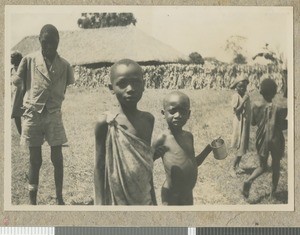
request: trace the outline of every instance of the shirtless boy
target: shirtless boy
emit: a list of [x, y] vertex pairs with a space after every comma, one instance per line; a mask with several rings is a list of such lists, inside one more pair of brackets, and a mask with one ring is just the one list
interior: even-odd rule
[[166, 179], [162, 187], [161, 194], [163, 205], [193, 205], [193, 189], [196, 183], [198, 171], [197, 170], [197, 165], [194, 151], [193, 136], [191, 133], [182, 129], [186, 123], [190, 116], [190, 101], [187, 95], [179, 91], [175, 91], [168, 94], [163, 101], [163, 110], [161, 111], [168, 124], [168, 130], [163, 133], [154, 143], [155, 153], [155, 158], [162, 157], [163, 162], [166, 174]]
[[137, 105], [143, 94], [144, 89], [143, 70], [136, 62], [129, 59], [124, 59], [117, 62], [111, 67], [110, 82], [109, 88], [118, 101], [119, 107], [117, 110], [106, 112], [101, 116], [96, 125], [95, 130], [95, 142], [96, 146], [94, 175], [95, 193], [95, 204], [102, 205], [152, 205], [156, 203], [153, 187], [152, 179], [153, 159], [153, 152], [151, 148], [151, 140], [154, 123], [154, 117], [150, 113], [138, 110]]

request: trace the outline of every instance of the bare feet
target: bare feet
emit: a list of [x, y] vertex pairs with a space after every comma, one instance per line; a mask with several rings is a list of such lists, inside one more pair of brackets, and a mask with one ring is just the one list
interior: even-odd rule
[[65, 202], [64, 202], [62, 197], [56, 199], [56, 204], [59, 205], [65, 205]]
[[275, 193], [276, 192], [272, 191], [269, 196], [269, 201], [274, 201], [276, 199], [275, 194]]
[[37, 190], [30, 190], [29, 193], [30, 205], [37, 205]]
[[241, 174], [245, 173], [245, 170], [239, 167], [236, 167], [235, 170], [236, 174]]
[[236, 173], [235, 168], [231, 168], [229, 171], [229, 173], [232, 178], [236, 178], [237, 177]]
[[251, 183], [247, 182], [244, 182], [243, 186], [243, 190], [242, 193], [245, 198], [248, 198], [249, 196], [249, 192], [251, 187]]

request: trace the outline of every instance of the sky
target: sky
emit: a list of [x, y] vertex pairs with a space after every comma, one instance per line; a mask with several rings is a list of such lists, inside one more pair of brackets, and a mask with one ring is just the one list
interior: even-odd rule
[[232, 54], [225, 50], [226, 40], [240, 36], [244, 38], [241, 44], [244, 50], [243, 53], [249, 58], [261, 51], [266, 42], [273, 51], [282, 53], [287, 57], [289, 53], [289, 48], [292, 36], [292, 8], [286, 7], [214, 7], [192, 6], [84, 6], [6, 6], [6, 26], [7, 42], [10, 49], [27, 35], [38, 35], [41, 28], [44, 24], [50, 23], [56, 26], [60, 30], [84, 30], [77, 27], [77, 20], [83, 12], [132, 12], [135, 16], [137, 20], [136, 27], [157, 39], [171, 46], [184, 54], [188, 55], [192, 52], [198, 52], [204, 57], [215, 57], [223, 61], [228, 61], [232, 60]]

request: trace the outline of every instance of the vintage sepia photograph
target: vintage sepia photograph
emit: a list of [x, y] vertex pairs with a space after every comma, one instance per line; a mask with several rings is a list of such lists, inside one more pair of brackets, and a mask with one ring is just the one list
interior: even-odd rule
[[4, 209], [10, 211], [119, 211], [148, 211], [294, 211], [294, 144], [293, 7], [134, 6], [36, 6], [6, 5], [5, 10], [5, 112]]

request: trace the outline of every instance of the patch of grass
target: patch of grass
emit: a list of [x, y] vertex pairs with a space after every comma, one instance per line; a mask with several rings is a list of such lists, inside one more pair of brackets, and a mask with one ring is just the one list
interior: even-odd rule
[[[64, 123], [69, 141], [68, 146], [63, 148], [64, 160], [64, 184], [63, 191], [66, 204], [73, 205], [89, 205], [93, 199], [94, 135], [94, 126], [99, 115], [105, 111], [110, 110], [118, 104], [107, 88], [90, 89], [73, 87], [68, 89], [62, 110]], [[253, 204], [279, 204], [287, 203], [287, 157], [285, 156], [281, 162], [280, 179], [275, 201], [270, 201], [267, 196], [271, 189], [271, 172], [264, 174], [253, 183], [248, 201], [244, 200], [240, 192], [243, 182], [249, 175], [258, 162], [256, 158], [255, 147], [255, 128], [251, 128], [251, 142], [250, 151], [242, 159], [241, 166], [248, 169], [246, 174], [234, 177], [230, 172], [235, 151], [229, 149], [229, 156], [223, 160], [215, 160], [212, 153], [199, 168], [198, 180], [194, 192], [194, 204], [199, 205], [215, 205], [228, 204], [232, 205]], [[195, 148], [196, 153], [200, 153], [205, 146], [215, 137], [222, 136], [229, 148], [232, 128], [232, 114], [230, 103], [233, 91], [227, 90], [182, 90], [191, 98], [191, 117], [184, 128], [194, 134]], [[28, 168], [28, 149], [19, 146], [19, 137], [15, 127], [12, 123], [12, 204], [28, 204], [27, 176]], [[50, 158], [50, 147], [44, 143], [43, 150], [43, 163], [40, 173], [40, 183], [38, 195], [38, 204], [55, 204], [55, 189], [53, 175], [53, 168]], [[156, 118], [153, 138], [158, 135], [160, 131], [166, 129], [167, 125], [160, 112], [162, 105], [162, 99], [170, 90], [146, 90], [139, 104], [139, 109], [151, 112]], [[160, 194], [160, 189], [165, 179], [165, 174], [161, 160], [157, 160], [154, 165], [154, 179], [156, 195], [159, 203], [161, 203]], [[253, 101], [257, 100], [259, 96], [256, 91], [250, 94]], [[278, 96], [275, 101], [284, 105], [285, 100]]]

